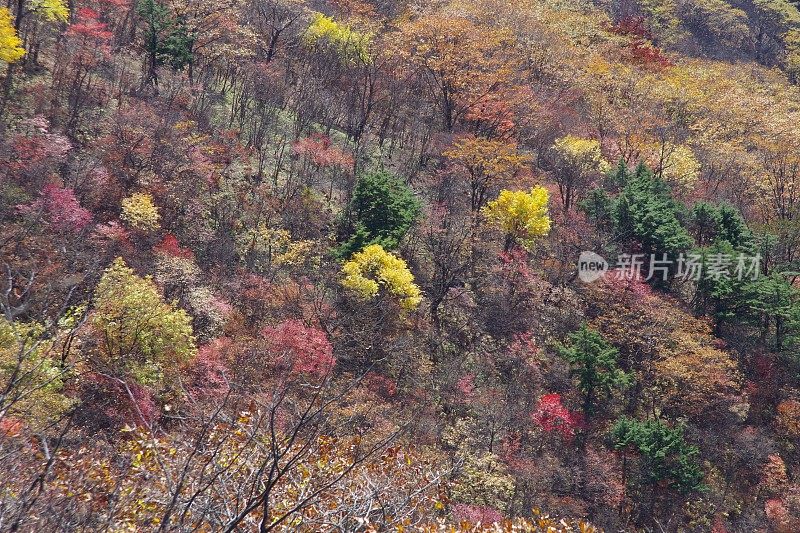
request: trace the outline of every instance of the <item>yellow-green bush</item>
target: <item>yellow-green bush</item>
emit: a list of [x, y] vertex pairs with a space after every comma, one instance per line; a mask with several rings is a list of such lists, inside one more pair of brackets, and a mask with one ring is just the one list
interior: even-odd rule
[[305, 33], [304, 38], [307, 44], [313, 45], [323, 41], [332, 46], [343, 59], [349, 61], [358, 60], [364, 63], [371, 63], [370, 48], [373, 38], [373, 34], [356, 31], [350, 27], [320, 13], [315, 13]]
[[145, 193], [136, 193], [124, 199], [121, 202], [122, 212], [120, 218], [133, 228], [145, 231], [151, 231], [159, 228], [159, 221], [160, 217], [158, 209], [155, 205], [151, 196]]

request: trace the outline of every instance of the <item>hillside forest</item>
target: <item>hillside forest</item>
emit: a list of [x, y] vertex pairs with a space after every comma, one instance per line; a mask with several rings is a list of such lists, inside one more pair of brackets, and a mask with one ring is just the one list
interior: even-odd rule
[[800, 32], [800, 4], [784, 0], [9, 0], [0, 5], [0, 532], [334, 532], [800, 532]]

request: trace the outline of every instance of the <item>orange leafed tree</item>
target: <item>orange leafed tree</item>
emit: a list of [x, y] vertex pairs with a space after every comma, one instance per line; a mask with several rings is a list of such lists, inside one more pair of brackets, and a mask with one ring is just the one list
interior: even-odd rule
[[467, 112], [485, 102], [491, 94], [512, 82], [519, 66], [519, 61], [515, 53], [516, 42], [511, 31], [482, 27], [464, 17], [432, 14], [402, 25], [398, 53], [424, 78], [424, 82], [430, 89], [438, 107], [446, 130], [451, 131]]
[[464, 136], [457, 139], [453, 146], [442, 154], [451, 159], [455, 166], [464, 170], [469, 177], [471, 207], [473, 211], [479, 210], [485, 204], [493, 189], [507, 185], [523, 168], [530, 158], [518, 151], [516, 143], [471, 136]]

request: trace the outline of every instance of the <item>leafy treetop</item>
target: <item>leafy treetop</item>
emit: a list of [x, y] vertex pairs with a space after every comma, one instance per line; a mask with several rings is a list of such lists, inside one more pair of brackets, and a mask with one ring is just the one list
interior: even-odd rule
[[378, 243], [368, 246], [361, 251], [353, 255], [351, 259], [344, 264], [342, 270], [344, 277], [341, 282], [345, 288], [354, 292], [363, 298], [368, 299], [377, 296], [381, 288], [385, 288], [391, 295], [399, 299], [400, 304], [403, 309], [412, 310], [418, 307], [422, 299], [419, 287], [414, 283], [414, 279], [404, 260], [386, 251]]
[[13, 63], [22, 58], [25, 54], [22, 41], [17, 34], [12, 22], [11, 12], [5, 7], [0, 7], [0, 61], [8, 63]]
[[154, 282], [149, 277], [141, 278], [119, 257], [105, 271], [95, 290], [91, 324], [100, 335], [100, 362], [115, 374], [132, 373], [136, 380], [143, 384], [159, 383], [166, 373], [194, 356], [196, 349], [190, 317], [185, 311], [165, 302]]
[[517, 242], [527, 249], [531, 248], [535, 239], [545, 235], [549, 232], [551, 225], [548, 209], [549, 194], [544, 187], [539, 186], [531, 188], [530, 192], [502, 190], [497, 199], [490, 201], [482, 211], [491, 224], [496, 226], [507, 234], [506, 247], [506, 252], [513, 242]]

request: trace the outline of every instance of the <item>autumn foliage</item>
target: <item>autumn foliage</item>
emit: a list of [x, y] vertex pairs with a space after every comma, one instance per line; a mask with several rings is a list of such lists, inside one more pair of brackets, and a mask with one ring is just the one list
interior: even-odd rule
[[0, 6], [0, 529], [11, 531], [419, 531], [423, 532], [800, 531], [800, 154], [800, 12], [796, 2], [710, 0], [595, 2], [572, 0], [440, 0], [429, 2], [362, 0], [16, 0]]

